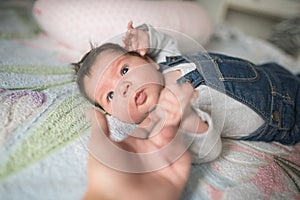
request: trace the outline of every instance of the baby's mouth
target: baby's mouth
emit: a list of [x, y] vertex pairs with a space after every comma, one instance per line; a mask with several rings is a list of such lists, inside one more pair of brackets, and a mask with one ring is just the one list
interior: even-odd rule
[[144, 91], [142, 90], [138, 92], [137, 92], [135, 96], [135, 102], [137, 106], [138, 104], [138, 106], [143, 104], [146, 100], [147, 97]]

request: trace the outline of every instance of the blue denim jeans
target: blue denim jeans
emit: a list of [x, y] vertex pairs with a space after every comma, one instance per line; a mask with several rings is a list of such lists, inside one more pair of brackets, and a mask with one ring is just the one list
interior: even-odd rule
[[206, 85], [226, 94], [251, 108], [264, 119], [265, 123], [258, 129], [248, 136], [239, 138], [242, 140], [261, 141], [271, 142], [276, 141], [285, 144], [294, 144], [300, 141], [300, 78], [294, 75], [281, 66], [275, 63], [268, 63], [261, 65], [256, 65], [246, 60], [238, 58], [217, 54], [210, 53], [208, 54], [200, 53], [195, 55], [188, 55], [168, 57], [166, 62], [160, 64], [162, 70], [183, 63], [195, 63], [198, 69], [187, 74], [178, 80], [177, 83], [188, 82], [193, 84], [195, 88], [202, 84]]

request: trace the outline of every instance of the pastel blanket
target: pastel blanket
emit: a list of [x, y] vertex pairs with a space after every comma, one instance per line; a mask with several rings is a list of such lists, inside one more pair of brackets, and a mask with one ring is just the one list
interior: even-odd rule
[[[64, 199], [81, 199], [84, 194], [87, 184], [86, 176], [87, 164], [87, 151], [86, 147], [89, 137], [89, 124], [85, 118], [85, 109], [90, 105], [81, 97], [75, 84], [73, 70], [69, 64], [67, 57], [71, 49], [65, 49], [60, 45], [43, 34], [33, 34], [33, 39], [25, 39], [15, 35], [11, 38], [2, 33], [0, 41], [0, 195], [1, 199], [31, 199]], [[223, 152], [218, 159], [210, 163], [192, 166], [190, 177], [187, 183], [181, 199], [230, 199], [241, 199], [245, 200], [260, 199], [300, 199], [300, 144], [293, 146], [285, 146], [275, 143], [268, 143], [235, 141], [223, 139]], [[281, 52], [261, 41], [255, 40], [226, 25], [217, 27], [208, 49], [220, 52], [255, 58], [255, 62], [275, 60], [284, 64], [295, 71], [299, 70], [299, 65]]]

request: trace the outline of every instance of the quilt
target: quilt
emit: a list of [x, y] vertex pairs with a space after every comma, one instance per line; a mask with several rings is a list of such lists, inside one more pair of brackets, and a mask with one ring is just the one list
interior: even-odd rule
[[[82, 199], [87, 185], [86, 169], [87, 163], [87, 153], [86, 145], [89, 139], [89, 124], [85, 117], [85, 109], [91, 105], [81, 97], [74, 81], [74, 71], [69, 63], [69, 54], [72, 50], [49, 37], [39, 29], [31, 15], [30, 7], [34, 1], [11, 3], [4, 1], [0, 7], [0, 144], [0, 193], [1, 199]], [[210, 163], [192, 166], [189, 178], [181, 198], [185, 200], [208, 199], [242, 199], [246, 200], [259, 199], [300, 199], [300, 144], [292, 146], [286, 146], [276, 143], [248, 142], [223, 139], [223, 151], [218, 159]], [[300, 71], [299, 63], [275, 47], [262, 40], [255, 39], [226, 24], [215, 26], [213, 36], [206, 48], [211, 51], [244, 57], [258, 63], [269, 61], [276, 61], [282, 64], [295, 73]]]

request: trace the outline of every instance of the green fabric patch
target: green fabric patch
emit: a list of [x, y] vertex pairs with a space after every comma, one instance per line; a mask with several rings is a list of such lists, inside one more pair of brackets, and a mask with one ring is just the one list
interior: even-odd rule
[[0, 72], [9, 72], [23, 74], [30, 74], [37, 75], [35, 74], [44, 75], [65, 75], [69, 74], [71, 75], [76, 73], [72, 67], [73, 66], [67, 66], [63, 65], [57, 66], [35, 65], [16, 65], [18, 66], [13, 65], [9, 66], [10, 65], [6, 66], [0, 66]]
[[67, 98], [55, 108], [53, 110], [45, 119], [41, 120], [36, 128], [34, 128], [28, 137], [23, 140], [16, 148], [12, 150], [5, 161], [0, 164], [0, 179], [2, 179], [30, 165], [30, 164], [43, 158], [77, 138], [82, 134], [89, 128], [89, 124], [86, 120], [85, 115], [85, 108], [90, 105], [79, 95], [72, 95]]

